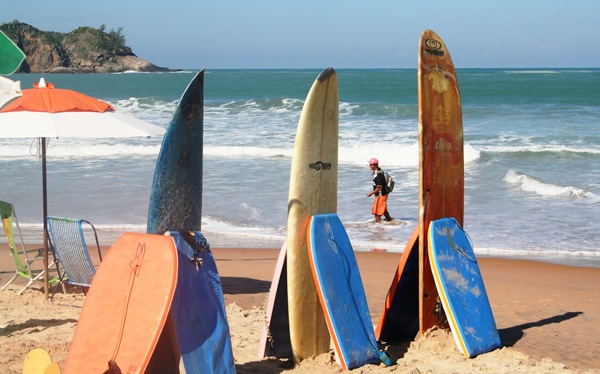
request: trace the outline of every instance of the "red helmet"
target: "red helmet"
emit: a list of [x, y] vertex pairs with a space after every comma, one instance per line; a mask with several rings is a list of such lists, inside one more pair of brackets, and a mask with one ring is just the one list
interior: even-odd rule
[[369, 161], [369, 165], [378, 165], [378, 163], [379, 163], [377, 158], [371, 158]]

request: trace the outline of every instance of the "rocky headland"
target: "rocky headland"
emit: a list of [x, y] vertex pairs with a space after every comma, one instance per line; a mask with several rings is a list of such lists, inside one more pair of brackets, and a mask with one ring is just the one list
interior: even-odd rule
[[125, 45], [125, 38], [122, 34], [122, 29], [106, 31], [104, 25], [97, 29], [85, 26], [66, 33], [47, 31], [42, 31], [30, 25], [15, 20], [9, 23], [0, 24], [0, 29], [27, 55], [17, 73], [112, 73], [128, 71], [149, 72], [157, 72], [170, 71], [170, 69], [157, 66], [136, 56], [130, 47]]

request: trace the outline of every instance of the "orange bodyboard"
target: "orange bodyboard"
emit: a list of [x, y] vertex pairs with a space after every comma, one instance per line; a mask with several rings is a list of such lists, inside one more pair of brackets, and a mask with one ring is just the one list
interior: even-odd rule
[[420, 230], [417, 225], [408, 241], [399, 262], [397, 269], [386, 297], [382, 311], [375, 330], [376, 341], [398, 341], [402, 339], [413, 339], [417, 333], [419, 324], [418, 287], [418, 251]]
[[439, 36], [430, 30], [425, 30], [421, 35], [419, 48], [418, 71], [419, 141], [420, 146], [419, 191], [419, 283], [420, 329], [421, 333], [438, 324], [435, 311], [437, 303], [438, 295], [429, 263], [427, 247], [427, 231], [432, 220], [453, 216], [462, 226], [464, 213], [464, 166], [462, 113], [457, 75], [451, 57], [446, 46]]
[[125, 233], [112, 246], [103, 260], [92, 282], [84, 304], [66, 362], [64, 373], [101, 373], [108, 369], [108, 361], [113, 359], [124, 374], [143, 373], [147, 367], [167, 317], [176, 287], [178, 262], [175, 244], [172, 238], [160, 235]]

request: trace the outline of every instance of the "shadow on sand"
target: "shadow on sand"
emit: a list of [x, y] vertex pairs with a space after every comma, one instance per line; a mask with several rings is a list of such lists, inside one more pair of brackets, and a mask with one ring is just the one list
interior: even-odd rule
[[539, 327], [550, 324], [555, 323], [559, 323], [576, 317], [584, 313], [582, 312], [568, 312], [561, 315], [558, 315], [540, 320], [536, 322], [532, 322], [519, 325], [503, 329], [499, 329], [499, 333], [501, 342], [503, 347], [511, 347], [524, 336], [524, 330], [535, 327]]
[[270, 289], [271, 283], [270, 281], [267, 281], [244, 277], [221, 277], [221, 283], [224, 294], [247, 294], [268, 293]]
[[64, 324], [77, 323], [77, 319], [50, 319], [46, 320], [36, 319], [30, 319], [25, 322], [18, 324], [8, 324], [4, 327], [0, 327], [0, 336], [8, 336], [14, 333], [18, 333], [23, 334], [28, 330], [41, 331], [51, 327], [59, 326]]

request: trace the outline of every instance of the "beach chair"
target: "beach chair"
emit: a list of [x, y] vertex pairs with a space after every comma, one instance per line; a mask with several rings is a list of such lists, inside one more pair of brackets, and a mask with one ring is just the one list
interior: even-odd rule
[[[16, 279], [20, 276], [28, 280], [25, 287], [18, 292], [19, 296], [30, 286], [36, 281], [43, 281], [45, 271], [42, 264], [42, 269], [38, 270], [33, 270], [31, 265], [39, 260], [43, 263], [43, 248], [35, 251], [27, 251], [25, 247], [15, 210], [13, 205], [4, 201], [0, 201], [0, 214], [10, 253], [16, 268], [15, 274], [0, 290], [3, 291]], [[49, 280], [50, 284], [58, 284], [58, 277], [54, 277]], [[19, 250], [15, 241], [15, 232], [21, 248]], [[48, 264], [48, 269], [55, 265], [54, 261]], [[29, 259], [29, 253], [36, 253], [33, 257]]]
[[[98, 253], [99, 260], [102, 261], [102, 256], [96, 231], [94, 226], [88, 220], [49, 216], [46, 217], [47, 223], [48, 236], [50, 240], [50, 244], [55, 256], [55, 260], [58, 264], [59, 272], [59, 284], [68, 284], [82, 287], [84, 294], [89, 287], [96, 272], [95, 268], [90, 256], [84, 232], [84, 227], [89, 233], [90, 239], [92, 232]], [[52, 294], [52, 299], [57, 289], [57, 285]]]

